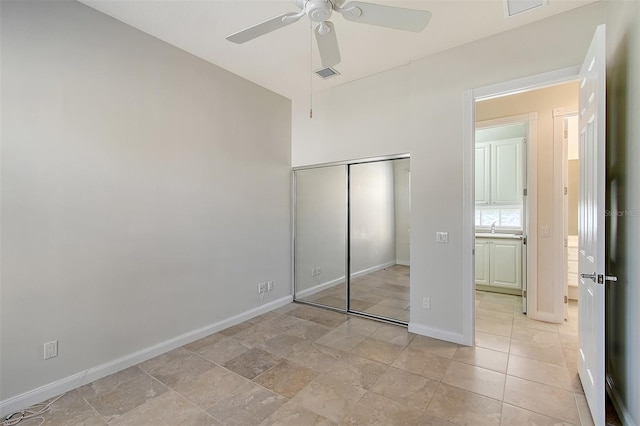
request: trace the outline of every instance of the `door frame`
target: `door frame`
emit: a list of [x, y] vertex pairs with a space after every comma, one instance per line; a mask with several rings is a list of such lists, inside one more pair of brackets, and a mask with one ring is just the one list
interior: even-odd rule
[[567, 234], [567, 221], [568, 211], [565, 202], [566, 193], [564, 193], [565, 179], [568, 172], [568, 164], [566, 156], [566, 139], [564, 135], [565, 125], [565, 119], [579, 114], [577, 105], [569, 107], [557, 108], [553, 110], [553, 124], [554, 128], [553, 135], [554, 165], [553, 187], [554, 197], [553, 207], [554, 211], [554, 229], [563, 231], [554, 233], [553, 238], [554, 266], [554, 312], [556, 312], [557, 322], [561, 322], [566, 316], [568, 303], [567, 282], [567, 248], [565, 242]]
[[[465, 90], [463, 94], [463, 167], [462, 257], [463, 287], [462, 301], [463, 305], [463, 343], [472, 347], [475, 343], [475, 285], [474, 274], [475, 208], [474, 166], [475, 162], [475, 102], [481, 100], [485, 100], [556, 85], [578, 79], [580, 66], [573, 66], [486, 86]], [[537, 287], [537, 255], [536, 232], [529, 233], [527, 265], [530, 270], [528, 288]], [[532, 199], [537, 198], [536, 183], [529, 175], [528, 179], [529, 185], [528, 197]], [[528, 152], [528, 169], [537, 169], [537, 152]], [[534, 312], [537, 303], [529, 296], [529, 310], [531, 316], [537, 319]], [[534, 218], [530, 218], [530, 229], [538, 229]], [[535, 256], [536, 261], [532, 262], [531, 256]]]

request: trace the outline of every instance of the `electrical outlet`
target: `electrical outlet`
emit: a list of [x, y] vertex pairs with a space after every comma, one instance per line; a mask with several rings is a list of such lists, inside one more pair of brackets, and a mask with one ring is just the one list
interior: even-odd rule
[[316, 276], [316, 270], [317, 269], [313, 268], [311, 270], [311, 276], [314, 277]]
[[436, 232], [436, 237], [435, 241], [438, 243], [448, 243], [448, 232]]
[[543, 237], [549, 237], [550, 235], [550, 227], [548, 226], [542, 226], [541, 230], [542, 236]]
[[316, 270], [316, 276], [320, 275], [322, 271], [323, 270], [319, 267], [317, 267]]
[[266, 290], [266, 283], [264, 282], [258, 284], [258, 293], [260, 294], [265, 292]]
[[57, 341], [48, 342], [44, 344], [44, 360], [46, 360], [57, 356], [58, 352], [58, 341], [56, 340]]
[[430, 298], [425, 297], [424, 299], [423, 297], [423, 308], [426, 309], [430, 309]]
[[274, 284], [273, 281], [268, 281], [267, 284], [267, 291], [272, 291], [273, 289]]

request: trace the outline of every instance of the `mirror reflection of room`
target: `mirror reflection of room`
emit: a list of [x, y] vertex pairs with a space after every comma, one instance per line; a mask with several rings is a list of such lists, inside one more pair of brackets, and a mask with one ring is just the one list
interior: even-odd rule
[[[300, 301], [403, 323], [409, 322], [410, 241], [410, 158], [396, 159], [295, 170], [295, 299]], [[349, 272], [348, 292], [345, 280], [347, 265]]]
[[350, 165], [350, 231], [351, 251], [350, 310], [404, 322], [409, 322], [409, 282], [410, 272], [409, 259], [410, 211], [410, 174], [409, 159], [402, 159]]

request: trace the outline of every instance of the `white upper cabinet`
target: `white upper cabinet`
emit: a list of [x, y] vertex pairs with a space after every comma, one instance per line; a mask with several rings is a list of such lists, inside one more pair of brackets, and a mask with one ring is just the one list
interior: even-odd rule
[[476, 144], [475, 177], [476, 205], [518, 205], [522, 203], [523, 189], [523, 148], [524, 138], [513, 138]]

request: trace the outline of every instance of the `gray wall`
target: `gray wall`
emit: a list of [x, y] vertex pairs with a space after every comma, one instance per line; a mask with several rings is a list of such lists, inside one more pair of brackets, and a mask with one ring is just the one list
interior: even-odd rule
[[[259, 306], [256, 283], [274, 280], [276, 289], [265, 296], [265, 302], [290, 296], [290, 170], [291, 112], [290, 101], [76, 2], [1, 2], [2, 214], [1, 330], [0, 401]], [[43, 342], [59, 339], [59, 357], [46, 361], [42, 360]]]
[[610, 16], [607, 29], [607, 115], [607, 148], [608, 210], [612, 213], [607, 219], [607, 241], [608, 273], [618, 277], [618, 282], [607, 286], [606, 330], [607, 334], [607, 374], [614, 387], [614, 400], [622, 405], [625, 425], [640, 425], [640, 308], [640, 265], [638, 261], [640, 250], [640, 143], [640, 43], [640, 2], [627, 2], [611, 2], [610, 7]]

